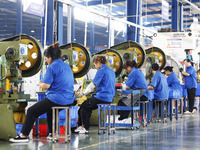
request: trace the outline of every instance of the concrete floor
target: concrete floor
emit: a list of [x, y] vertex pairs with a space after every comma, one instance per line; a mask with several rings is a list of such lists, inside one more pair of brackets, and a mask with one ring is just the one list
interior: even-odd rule
[[200, 118], [199, 113], [196, 114], [191, 116], [185, 115], [177, 120], [173, 118], [172, 123], [169, 119], [167, 123], [153, 123], [144, 128], [132, 130], [130, 128], [126, 128], [117, 129], [115, 134], [107, 135], [109, 134], [103, 134], [98, 135], [97, 131], [97, 127], [91, 127], [90, 131], [91, 132], [87, 135], [72, 134], [72, 139], [70, 143], [65, 143], [61, 139], [59, 143], [53, 143], [46, 140], [46, 137], [34, 138], [28, 143], [22, 144], [8, 143], [10, 142], [0, 141], [0, 150], [52, 150], [75, 149], [83, 149], [90, 150], [94, 149], [107, 150], [128, 150], [132, 149], [136, 150], [139, 149], [144, 150], [142, 149], [155, 150], [184, 150], [188, 149], [193, 150], [200, 150]]

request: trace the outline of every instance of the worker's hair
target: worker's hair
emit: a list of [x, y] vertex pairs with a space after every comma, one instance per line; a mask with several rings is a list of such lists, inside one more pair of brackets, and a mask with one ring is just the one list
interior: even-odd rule
[[189, 62], [190, 62], [191, 65], [194, 66], [194, 63], [189, 59], [184, 59], [184, 61]]
[[135, 60], [131, 60], [133, 61], [127, 61], [127, 62], [123, 64], [123, 68], [126, 69], [129, 65], [132, 69], [133, 67], [138, 68], [138, 66]]
[[152, 66], [152, 68], [154, 71], [158, 71], [159, 69], [159, 65], [156, 63], [155, 62]]
[[59, 47], [60, 43], [59, 45], [59, 42], [57, 42], [47, 47], [44, 51], [44, 56], [48, 58], [51, 57], [52, 57], [52, 61], [53, 60], [61, 58], [61, 51]]
[[167, 66], [163, 69], [166, 71], [174, 72], [173, 71], [173, 66]]
[[100, 62], [102, 64], [106, 64], [107, 62], [106, 57], [104, 55], [101, 55], [94, 57], [93, 62], [94, 63]]
[[191, 63], [191, 60], [189, 59], [185, 59], [183, 60]]

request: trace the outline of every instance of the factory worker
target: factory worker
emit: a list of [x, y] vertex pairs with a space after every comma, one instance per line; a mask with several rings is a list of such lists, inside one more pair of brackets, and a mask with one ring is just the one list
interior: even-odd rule
[[186, 72], [182, 71], [183, 76], [184, 74], [185, 80], [185, 88], [187, 89], [187, 93], [188, 97], [187, 95], [189, 102], [189, 111], [187, 111], [183, 114], [194, 114], [196, 111], [196, 109], [194, 109], [194, 101], [196, 93], [197, 85], [197, 78], [196, 71], [192, 65], [192, 63], [190, 59], [186, 59], [185, 58], [184, 63], [186, 67]]
[[105, 56], [96, 56], [93, 61], [94, 65], [97, 70], [95, 77], [91, 83], [87, 86], [86, 90], [77, 95], [79, 96], [77, 97], [83, 97], [81, 96], [86, 95], [92, 92], [95, 88], [97, 85], [97, 88], [95, 94], [90, 98], [83, 102], [81, 106], [80, 107], [78, 114], [79, 114], [79, 120], [78, 125], [80, 126], [74, 131], [77, 133], [87, 134], [89, 130], [90, 124], [90, 119], [92, 112], [92, 110], [94, 110], [98, 108], [97, 104], [110, 104], [113, 100], [115, 93], [115, 74], [113, 70], [109, 68], [106, 64], [107, 63], [106, 58]]
[[167, 81], [169, 88], [169, 90], [173, 90], [171, 91], [176, 90], [180, 90], [178, 91], [182, 92], [182, 88], [180, 84], [180, 82], [177, 76], [173, 71], [173, 67], [171, 66], [167, 66], [163, 69], [165, 70], [165, 75], [169, 77], [167, 77]]
[[75, 95], [74, 94], [74, 80], [73, 73], [69, 65], [63, 62], [61, 58], [61, 51], [59, 47], [59, 43], [58, 42], [52, 45], [50, 45], [46, 50], [45, 48], [44, 55], [45, 59], [48, 64], [49, 65], [47, 69], [43, 79], [39, 84], [41, 88], [46, 89], [47, 89], [46, 93], [46, 97], [32, 106], [27, 110], [27, 112], [23, 126], [21, 132], [22, 133], [15, 138], [10, 139], [11, 142], [28, 142], [29, 140], [28, 136], [31, 130], [36, 119], [41, 115], [45, 113], [47, 113], [47, 122], [49, 131], [49, 135], [46, 139], [52, 139], [52, 107], [57, 106], [68, 106], [74, 102]]
[[159, 100], [168, 100], [169, 91], [168, 86], [168, 85], [167, 81], [165, 77], [159, 70], [159, 65], [157, 64], [153, 64], [152, 67], [152, 71], [154, 75], [151, 82], [148, 87], [149, 90], [154, 90], [154, 99]]
[[[138, 90], [140, 91], [140, 94], [134, 94], [133, 97], [133, 106], [139, 99], [143, 100], [143, 97], [146, 97], [142, 95], [144, 94], [144, 93], [147, 88], [147, 82], [144, 75], [138, 68], [137, 64], [134, 60], [132, 61], [127, 61], [123, 66], [123, 67], [126, 71], [128, 74], [128, 78], [126, 82], [122, 85], [123, 90], [129, 89]], [[124, 98], [120, 100], [119, 99], [118, 106], [131, 106], [131, 95], [129, 94], [127, 98]], [[118, 119], [120, 121], [124, 119], [128, 118], [130, 111], [123, 111], [122, 110], [118, 111], [119, 116], [120, 115]], [[147, 99], [148, 98], [144, 99], [147, 100]]]

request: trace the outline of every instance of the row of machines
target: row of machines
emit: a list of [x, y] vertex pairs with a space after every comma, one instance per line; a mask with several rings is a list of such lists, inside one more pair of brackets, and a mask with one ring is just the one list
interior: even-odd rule
[[[36, 74], [42, 69], [44, 63], [43, 52], [43, 48], [41, 44], [33, 37], [24, 34], [16, 36], [1, 40], [0, 43], [0, 112], [0, 140], [7, 140], [12, 137], [16, 137], [16, 124], [23, 124], [25, 117], [25, 108], [28, 102], [34, 101], [30, 98], [30, 94], [24, 94], [24, 83], [23, 78], [34, 76]], [[60, 46], [62, 53], [62, 59], [71, 66], [75, 78], [83, 77], [89, 70], [91, 66], [91, 55], [87, 48], [77, 43], [71, 43]]]
[[[44, 65], [43, 58], [43, 48], [39, 42], [33, 37], [23, 34], [8, 38], [0, 41], [0, 111], [1, 109], [0, 118], [0, 139], [7, 140], [11, 137], [16, 137], [16, 131], [15, 124], [23, 124], [25, 116], [25, 107], [27, 106], [27, 102], [32, 101], [29, 94], [24, 94], [23, 84], [24, 84], [23, 78], [33, 76], [39, 72]], [[144, 74], [149, 84], [153, 76], [151, 69], [151, 64], [158, 63], [161, 70], [166, 64], [167, 58], [164, 52], [160, 49], [156, 47], [152, 47], [146, 50], [139, 44], [131, 41], [127, 41], [113, 46], [108, 49], [106, 49], [92, 55], [90, 53], [88, 49], [82, 45], [74, 42], [62, 45], [60, 47], [62, 51], [62, 60], [68, 64], [69, 64], [72, 69], [75, 78], [80, 78], [87, 74], [90, 69], [93, 65], [92, 62], [92, 58], [98, 55], [105, 55], [108, 59], [108, 66], [113, 69], [116, 75], [116, 83], [123, 83], [123, 76], [126, 75], [123, 65], [126, 61], [131, 60], [129, 61], [135, 60], [138, 64], [138, 66]], [[91, 124], [97, 124], [97, 112], [92, 115], [94, 122]], [[113, 102], [117, 103], [120, 98], [116, 96]], [[84, 89], [89, 82], [84, 82]]]

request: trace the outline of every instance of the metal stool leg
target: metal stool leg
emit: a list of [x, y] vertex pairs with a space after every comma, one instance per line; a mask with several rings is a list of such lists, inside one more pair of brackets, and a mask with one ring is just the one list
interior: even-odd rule
[[175, 104], [175, 108], [176, 120], [178, 120], [178, 99], [176, 99]]
[[52, 140], [54, 143], [55, 137], [55, 108], [52, 108], [53, 113], [52, 111], [53, 114], [51, 115], [53, 116], [52, 123]]
[[173, 100], [171, 99], [169, 99], [170, 103], [170, 119], [172, 122], [172, 118], [173, 108]]
[[100, 134], [101, 120], [100, 121], [101, 116], [101, 112], [100, 114], [101, 110], [101, 105], [98, 105], [98, 134]]

